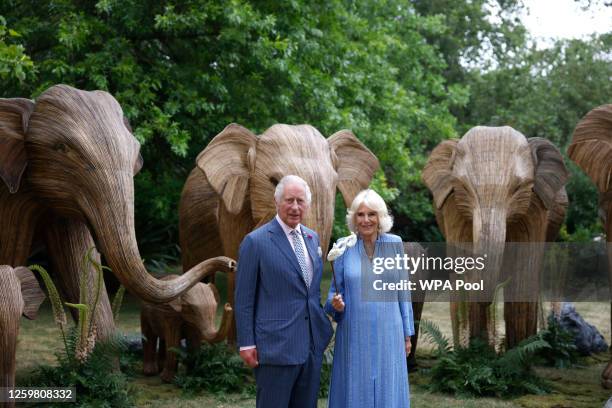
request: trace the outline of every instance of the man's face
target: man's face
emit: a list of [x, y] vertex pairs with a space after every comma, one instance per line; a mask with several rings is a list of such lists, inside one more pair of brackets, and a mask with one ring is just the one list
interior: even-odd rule
[[308, 209], [308, 205], [305, 192], [301, 185], [293, 183], [285, 184], [283, 195], [280, 202], [276, 203], [278, 215], [285, 224], [294, 229], [301, 221]]

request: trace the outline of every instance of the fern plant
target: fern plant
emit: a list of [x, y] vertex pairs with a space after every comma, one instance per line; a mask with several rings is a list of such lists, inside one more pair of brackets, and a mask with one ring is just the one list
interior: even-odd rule
[[179, 360], [191, 368], [186, 373], [182, 373], [176, 376], [175, 383], [187, 393], [191, 393], [197, 390], [205, 389], [210, 392], [217, 393], [239, 392], [244, 391], [254, 391], [253, 386], [249, 389], [248, 385], [253, 383], [251, 376], [251, 370], [247, 369], [238, 355], [228, 349], [227, 345], [219, 343], [220, 344], [202, 344], [199, 350], [193, 353], [189, 353], [182, 349], [172, 349], [177, 353]]
[[[79, 407], [126, 408], [134, 406], [127, 378], [121, 371], [116, 370], [115, 361], [118, 356], [125, 353], [127, 346], [123, 338], [119, 336], [97, 342], [86, 360], [82, 362], [74, 357], [78, 346], [80, 334], [77, 327], [68, 328], [66, 337], [68, 349], [68, 353], [56, 353], [58, 365], [41, 365], [37, 367], [27, 382], [30, 387], [75, 387], [77, 399], [75, 406]], [[45, 403], [46, 406], [66, 407], [65, 403], [59, 402], [57, 403]]]
[[432, 391], [449, 393], [464, 397], [499, 397], [504, 398], [532, 393], [539, 394], [547, 392], [548, 388], [547, 384], [533, 372], [531, 365], [531, 357], [542, 349], [550, 347], [547, 342], [537, 337], [533, 337], [526, 340], [513, 349], [503, 354], [496, 353], [495, 349], [481, 339], [473, 339], [468, 346], [451, 348], [449, 339], [444, 336], [436, 324], [426, 321], [421, 321], [421, 328], [425, 336], [431, 340], [437, 347], [436, 352], [438, 359], [434, 366], [430, 369], [431, 379], [429, 387]]
[[[126, 351], [127, 347], [124, 337], [117, 336], [96, 343], [96, 329], [94, 321], [95, 311], [100, 299], [103, 286], [103, 271], [108, 268], [101, 265], [92, 258], [93, 246], [84, 257], [79, 286], [80, 298], [78, 303], [63, 303], [56, 287], [45, 269], [39, 265], [31, 265], [30, 269], [40, 274], [48, 291], [56, 324], [60, 330], [64, 346], [64, 352], [56, 354], [59, 364], [55, 366], [42, 365], [37, 367], [29, 382], [31, 386], [62, 387], [75, 387], [78, 400], [76, 405], [83, 407], [133, 407], [133, 402], [128, 393], [128, 385], [126, 376], [116, 369], [117, 358]], [[64, 305], [78, 310], [78, 321], [75, 327], [68, 327]], [[121, 287], [113, 299], [113, 316], [117, 318], [125, 289]], [[91, 266], [95, 269], [95, 276], [92, 297], [89, 300], [87, 267]]]
[[547, 319], [547, 325], [546, 329], [539, 332], [537, 336], [551, 346], [541, 350], [537, 353], [538, 361], [544, 365], [551, 366], [558, 368], [569, 368], [578, 362], [578, 352], [575, 343], [575, 337], [573, 333], [563, 328], [555, 314], [551, 312]]

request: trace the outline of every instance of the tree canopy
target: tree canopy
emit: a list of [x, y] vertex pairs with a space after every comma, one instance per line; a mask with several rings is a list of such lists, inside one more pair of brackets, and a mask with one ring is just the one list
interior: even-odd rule
[[[176, 256], [178, 203], [182, 187], [198, 153], [228, 124], [235, 121], [259, 134], [275, 123], [311, 123], [327, 136], [348, 127], [379, 157], [382, 167], [372, 184], [392, 206], [398, 233], [411, 240], [440, 240], [429, 195], [419, 177], [430, 150], [442, 140], [458, 136], [475, 124], [510, 124], [528, 136], [545, 136], [564, 148], [579, 117], [610, 96], [610, 36], [604, 36], [587, 41], [561, 42], [551, 49], [539, 52], [529, 45], [527, 33], [515, 14], [522, 6], [520, 1], [422, 1], [418, 0], [306, 1], [189, 0], [178, 2], [142, 0], [108, 0], [92, 1], [58, 0], [26, 1], [6, 0], [0, 7], [0, 90], [2, 97], [35, 97], [54, 83], [64, 83], [83, 89], [102, 89], [111, 92], [121, 104], [142, 147], [145, 166], [135, 180], [138, 237], [144, 253], [154, 257]], [[584, 178], [572, 192], [583, 195], [570, 216], [571, 228], [596, 228], [596, 215], [591, 213], [596, 201]], [[344, 233], [344, 217], [336, 217], [335, 234]], [[344, 210], [338, 199], [337, 215]]]

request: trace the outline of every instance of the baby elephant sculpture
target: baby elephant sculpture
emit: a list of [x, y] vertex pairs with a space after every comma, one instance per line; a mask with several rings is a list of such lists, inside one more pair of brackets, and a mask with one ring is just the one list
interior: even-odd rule
[[[202, 340], [212, 343], [220, 342], [226, 338], [233, 316], [233, 312], [229, 303], [225, 304], [220, 328], [216, 330], [215, 320], [217, 307], [220, 301], [218, 292], [214, 284], [207, 284], [199, 282], [181, 296], [166, 304], [155, 304], [143, 302], [141, 313], [141, 329], [144, 337], [143, 342], [144, 361], [143, 370], [145, 375], [155, 375], [161, 370], [160, 378], [165, 382], [172, 382], [176, 372], [178, 363], [175, 352], [170, 350], [175, 347], [179, 348], [181, 339], [186, 339], [189, 352], [198, 350]], [[176, 279], [178, 275], [170, 275], [162, 279]], [[159, 338], [159, 349], [156, 345]]]
[[[15, 357], [20, 318], [22, 314], [29, 319], [35, 319], [39, 306], [44, 301], [45, 296], [32, 272], [24, 267], [13, 268], [2, 264], [0, 271], [0, 387], [14, 387], [16, 363]], [[14, 406], [8, 403], [2, 406]]]

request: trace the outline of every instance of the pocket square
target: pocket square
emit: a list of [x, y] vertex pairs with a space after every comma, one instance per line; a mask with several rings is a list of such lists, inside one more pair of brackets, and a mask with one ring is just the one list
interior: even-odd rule
[[320, 246], [319, 246], [317, 250], [319, 258], [320, 257], [322, 257], [322, 250]]

